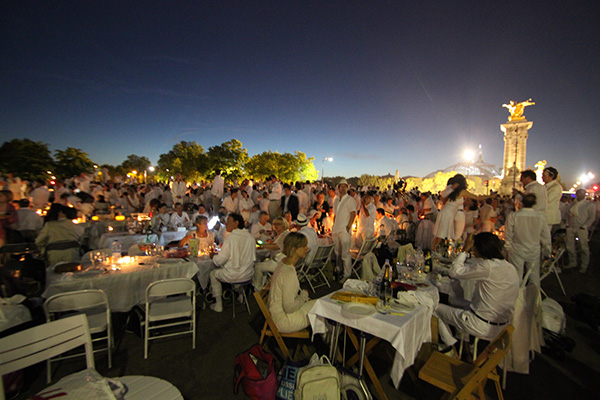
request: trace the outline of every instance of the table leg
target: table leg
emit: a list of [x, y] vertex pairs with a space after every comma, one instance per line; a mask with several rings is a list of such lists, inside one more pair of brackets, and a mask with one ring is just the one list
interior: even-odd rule
[[364, 385], [363, 380], [362, 371], [364, 366], [373, 384], [380, 400], [389, 400], [383, 389], [383, 388], [372, 366], [367, 357], [365, 357], [365, 351], [366, 335], [361, 331], [361, 339], [360, 343], [350, 327], [346, 327], [348, 335], [350, 338], [356, 350], [360, 352], [361, 356], [359, 362], [359, 378], [361, 382], [361, 385]]

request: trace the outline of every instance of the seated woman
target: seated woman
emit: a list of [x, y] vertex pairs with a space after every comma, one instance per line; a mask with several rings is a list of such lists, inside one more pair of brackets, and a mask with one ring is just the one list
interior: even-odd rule
[[199, 250], [205, 250], [214, 245], [215, 241], [213, 232], [208, 229], [208, 218], [204, 215], [200, 215], [196, 218], [195, 222], [196, 230], [190, 230], [186, 235], [179, 243], [178, 247], [182, 247], [188, 244], [189, 240], [193, 238], [199, 239]]
[[278, 264], [278, 262], [283, 256], [281, 252], [283, 250], [285, 237], [289, 234], [288, 225], [287, 221], [283, 217], [278, 217], [274, 219], [272, 226], [274, 233], [277, 235], [272, 243], [265, 243], [260, 246], [260, 249], [270, 250], [271, 252], [269, 258], [263, 261], [255, 263], [254, 271], [253, 284], [256, 290], [260, 290], [264, 285], [265, 274], [269, 272], [274, 272]]
[[519, 290], [519, 277], [514, 266], [505, 260], [503, 245], [497, 236], [488, 232], [475, 235], [473, 254], [478, 259], [473, 262], [465, 265], [467, 253], [460, 253], [451, 266], [450, 273], [451, 278], [477, 281], [471, 302], [465, 302], [464, 307], [458, 308], [443, 304], [438, 304], [433, 314], [440, 318], [439, 333], [442, 340], [446, 345], [453, 345], [456, 341], [446, 324], [452, 325], [465, 333], [487, 340], [493, 340], [511, 320]]
[[274, 273], [270, 283], [270, 290], [268, 304], [269, 310], [277, 327], [281, 333], [286, 333], [295, 332], [306, 328], [309, 324], [308, 313], [314, 304], [315, 300], [309, 300], [308, 293], [305, 289], [301, 291], [295, 267], [299, 260], [305, 257], [308, 251], [308, 241], [307, 237], [299, 233], [293, 232], [288, 234], [284, 241], [284, 247], [283, 252], [286, 256], [279, 263]]

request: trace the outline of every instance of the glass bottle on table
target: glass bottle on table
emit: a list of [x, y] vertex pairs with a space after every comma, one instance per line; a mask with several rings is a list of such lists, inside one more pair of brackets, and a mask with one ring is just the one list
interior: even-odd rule
[[388, 259], [387, 258], [382, 269], [384, 273], [382, 280], [380, 284], [380, 299], [383, 300], [385, 306], [389, 302], [392, 296], [391, 280], [392, 278], [392, 268]]

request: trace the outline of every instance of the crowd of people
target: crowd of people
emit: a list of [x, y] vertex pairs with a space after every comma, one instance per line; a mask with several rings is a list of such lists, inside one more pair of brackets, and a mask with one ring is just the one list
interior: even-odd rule
[[[41, 250], [52, 241], [68, 239], [80, 240], [85, 232], [70, 220], [101, 215], [130, 215], [134, 213], [145, 213], [152, 217], [151, 228], [156, 232], [183, 227], [190, 231], [178, 245], [185, 246], [193, 237], [208, 246], [216, 241], [221, 250], [211, 254], [217, 268], [211, 274], [211, 288], [217, 301], [212, 308], [221, 312], [221, 282], [239, 283], [251, 280], [256, 290], [264, 287], [268, 273], [272, 273], [270, 306], [283, 331], [298, 328], [300, 319], [307, 326], [308, 294], [299, 293], [299, 283], [289, 277], [299, 259], [311, 260], [317, 248], [317, 235], [330, 236], [335, 246], [335, 273], [342, 283], [352, 274], [351, 250], [360, 248], [365, 239], [378, 237], [386, 248], [394, 251], [400, 244], [399, 235], [424, 250], [434, 250], [442, 244], [451, 241], [463, 247], [474, 241], [474, 249], [485, 259], [496, 260], [500, 254], [514, 267], [517, 285], [527, 268], [532, 268], [531, 280], [539, 285], [540, 260], [551, 255], [552, 235], [564, 229], [570, 268], [578, 266], [581, 273], [585, 273], [589, 263], [588, 234], [597, 218], [600, 200], [591, 201], [584, 190], [578, 190], [575, 196], [563, 195], [556, 168], [550, 167], [543, 171], [544, 186], [538, 182], [534, 171], [526, 170], [521, 173], [522, 192], [515, 190], [512, 195], [477, 196], [468, 191], [466, 177], [457, 175], [450, 179], [446, 188], [438, 193], [421, 192], [416, 188], [409, 190], [391, 187], [352, 187], [344, 178], [334, 186], [319, 182], [283, 182], [275, 176], [255, 181], [247, 179], [226, 184], [218, 169], [212, 181], [188, 182], [178, 173], [171, 182], [142, 184], [138, 182], [102, 181], [85, 173], [50, 186], [45, 182], [25, 182], [9, 172], [0, 183], [0, 244], [35, 240]], [[507, 316], [500, 312], [496, 315], [471, 304], [470, 312], [486, 315], [480, 321], [503, 323]], [[481, 233], [503, 238], [502, 251], [491, 251], [490, 237]], [[461, 320], [447, 310], [441, 313], [451, 324]], [[269, 255], [256, 261], [255, 243]], [[452, 273], [458, 276], [473, 276], [458, 265]], [[499, 267], [491, 260], [486, 268], [491, 271]], [[481, 275], [488, 283], [494, 279], [491, 274]], [[508, 293], [501, 284], [495, 290], [502, 290], [507, 297]]]

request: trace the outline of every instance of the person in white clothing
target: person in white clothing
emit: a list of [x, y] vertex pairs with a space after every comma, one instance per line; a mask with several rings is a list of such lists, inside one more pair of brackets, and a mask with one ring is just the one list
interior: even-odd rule
[[358, 214], [358, 225], [355, 240], [355, 247], [360, 249], [364, 240], [372, 238], [375, 234], [376, 208], [372, 201], [372, 194], [368, 192], [361, 197], [361, 205]]
[[491, 233], [485, 232], [475, 235], [474, 240], [474, 254], [477, 259], [474, 263], [465, 263], [468, 253], [460, 253], [451, 266], [450, 274], [452, 278], [476, 281], [476, 287], [471, 302], [465, 301], [461, 308], [454, 307], [444, 304], [438, 304], [433, 313], [441, 320], [438, 327], [441, 339], [447, 345], [453, 345], [456, 341], [449, 329], [448, 325], [452, 325], [465, 333], [487, 340], [492, 340], [502, 331], [512, 318], [519, 289], [520, 280], [513, 265], [504, 259], [502, 243], [498, 237]]
[[259, 220], [258, 223], [253, 224], [250, 232], [253, 237], [257, 240], [261, 240], [265, 242], [271, 239], [271, 233], [272, 227], [269, 222], [269, 213], [262, 211], [259, 216]]
[[549, 228], [544, 217], [532, 208], [536, 202], [535, 195], [531, 194], [525, 194], [522, 199], [522, 203], [523, 207], [518, 211], [510, 214], [506, 226], [506, 248], [508, 255], [508, 260], [516, 267], [519, 278], [522, 278], [526, 272], [524, 267], [526, 262], [532, 270], [530, 277], [530, 281], [540, 287], [540, 254], [544, 257], [549, 257], [551, 253], [551, 241]]
[[248, 221], [252, 213], [252, 209], [254, 205], [254, 203], [248, 194], [247, 190], [240, 190], [241, 197], [238, 197], [238, 212], [244, 219], [248, 226]]
[[31, 203], [34, 209], [45, 209], [48, 205], [50, 194], [49, 190], [43, 181], [40, 181], [37, 187], [30, 192]]
[[178, 202], [183, 204], [185, 196], [187, 190], [187, 186], [186, 182], [182, 180], [182, 176], [179, 172], [176, 176], [175, 181], [172, 182], [171, 189], [173, 201], [176, 203]]
[[356, 216], [356, 203], [354, 199], [347, 194], [348, 190], [348, 182], [343, 178], [338, 185], [340, 200], [336, 202], [336, 208], [334, 211], [334, 221], [332, 229], [332, 235], [335, 246], [336, 261], [337, 271], [343, 273], [343, 281], [347, 280], [351, 276], [352, 262], [352, 258], [350, 253], [351, 239], [351, 233], [352, 225]]
[[221, 205], [221, 200], [224, 194], [224, 180], [221, 176], [221, 172], [220, 169], [216, 169], [215, 172], [215, 177], [214, 177], [211, 189], [212, 197], [212, 209], [213, 215], [216, 215]]
[[308, 290], [300, 290], [300, 286], [295, 268], [300, 259], [306, 257], [308, 251], [307, 238], [303, 235], [297, 232], [293, 232], [288, 235], [284, 241], [284, 254], [287, 256], [280, 261], [274, 273], [271, 281], [268, 302], [268, 308], [277, 327], [280, 332], [285, 333], [295, 332], [305, 328], [309, 325], [308, 314], [315, 302], [314, 300], [309, 300]]
[[224, 196], [223, 200], [222, 205], [227, 211], [229, 213], [237, 213], [238, 211], [238, 200], [239, 190], [235, 188], [231, 189], [231, 193], [230, 196]]
[[310, 200], [308, 194], [303, 190], [302, 183], [300, 182], [296, 182], [295, 187], [295, 193], [298, 198], [299, 202], [299, 213], [302, 214], [307, 215], [310, 204]]
[[585, 189], [579, 189], [576, 193], [575, 201], [571, 205], [568, 212], [566, 236], [566, 246], [569, 260], [569, 264], [564, 268], [575, 268], [577, 264], [576, 240], [579, 240], [580, 250], [580, 273], [586, 273], [589, 263], [590, 253], [588, 240], [589, 238], [589, 230], [595, 220], [596, 208], [593, 202], [585, 201], [586, 193]]
[[271, 221], [275, 219], [276, 217], [280, 215], [280, 206], [283, 187], [277, 179], [275, 175], [270, 176], [271, 186], [271, 190], [268, 196], [270, 203], [268, 208]]
[[211, 257], [217, 268], [210, 272], [211, 291], [216, 303], [209, 307], [214, 311], [219, 312], [223, 312], [222, 295], [222, 282], [233, 283], [239, 283], [248, 281], [252, 278], [254, 270], [253, 266], [256, 258], [255, 241], [248, 231], [244, 229], [244, 221], [240, 214], [233, 213], [228, 215], [226, 223], [226, 229], [229, 233], [224, 242], [219, 254], [211, 253]]
[[559, 205], [562, 194], [562, 187], [557, 179], [558, 175], [558, 171], [552, 167], [548, 167], [543, 170], [542, 179], [545, 184], [544, 186], [546, 190], [547, 199], [546, 214], [546, 222], [551, 227], [560, 224], [561, 220], [561, 214]]
[[309, 251], [307, 255], [304, 259], [304, 264], [309, 265], [312, 263], [318, 247], [318, 236], [314, 228], [309, 225], [309, 219], [303, 214], [299, 214], [296, 220], [295, 224], [298, 228], [297, 232], [302, 234], [307, 237], [308, 243]]
[[254, 268], [253, 285], [256, 291], [262, 289], [265, 283], [265, 274], [274, 272], [279, 262], [283, 257], [283, 253], [282, 253], [285, 237], [290, 233], [288, 223], [283, 217], [276, 217], [272, 224], [273, 230], [277, 236], [272, 243], [264, 243], [260, 245], [260, 250], [270, 250], [270, 256], [261, 262], [256, 262]]
[[536, 196], [536, 203], [533, 208], [534, 210], [539, 212], [546, 213], [547, 201], [547, 197], [546, 188], [537, 181], [537, 177], [535, 171], [530, 169], [521, 171], [520, 180], [524, 188], [524, 192], [521, 192], [513, 188], [513, 194], [515, 194], [517, 199], [520, 201], [523, 195], [524, 194], [531, 193]]
[[183, 205], [179, 202], [175, 204], [175, 208], [174, 212], [170, 215], [169, 228], [175, 229], [179, 227], [183, 227], [190, 228], [191, 222], [189, 217], [187, 213], [183, 209]]

